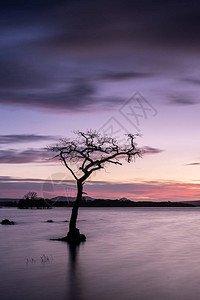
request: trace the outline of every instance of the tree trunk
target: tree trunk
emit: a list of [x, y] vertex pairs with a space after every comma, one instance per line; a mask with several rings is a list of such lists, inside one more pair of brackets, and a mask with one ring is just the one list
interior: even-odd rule
[[69, 243], [74, 244], [78, 244], [82, 241], [85, 241], [86, 239], [85, 235], [81, 234], [80, 235], [79, 229], [76, 228], [77, 217], [78, 215], [78, 210], [80, 205], [81, 199], [82, 201], [83, 186], [82, 182], [78, 180], [77, 183], [77, 196], [73, 206], [70, 220], [69, 227], [69, 231], [66, 238], [61, 239], [63, 240], [67, 240]]
[[82, 201], [83, 186], [81, 182], [77, 181], [77, 196], [75, 201], [73, 207], [70, 220], [69, 227], [69, 231], [71, 231], [71, 232], [76, 230], [76, 223], [78, 214], [78, 210], [80, 205], [81, 199]]

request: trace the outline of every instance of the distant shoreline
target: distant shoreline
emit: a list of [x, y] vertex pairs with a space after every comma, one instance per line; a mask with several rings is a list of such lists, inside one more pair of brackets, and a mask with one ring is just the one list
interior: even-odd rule
[[[147, 201], [133, 201], [123, 198], [118, 200], [104, 199], [92, 199], [87, 200], [83, 198], [80, 207], [193, 207], [200, 206], [200, 201], [177, 202], [165, 201], [161, 202]], [[34, 208], [41, 209], [57, 207], [72, 207], [75, 199], [66, 200], [65, 197], [56, 197], [58, 198], [47, 199], [43, 199], [43, 198], [31, 200], [21, 199], [6, 199], [4, 198], [0, 199], [0, 207], [16, 207], [22, 209], [27, 209]]]

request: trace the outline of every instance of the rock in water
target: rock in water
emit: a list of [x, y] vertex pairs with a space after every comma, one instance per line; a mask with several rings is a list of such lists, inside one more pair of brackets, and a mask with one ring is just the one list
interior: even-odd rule
[[1, 221], [1, 224], [4, 225], [14, 225], [15, 223], [14, 222], [7, 219], [5, 219]]

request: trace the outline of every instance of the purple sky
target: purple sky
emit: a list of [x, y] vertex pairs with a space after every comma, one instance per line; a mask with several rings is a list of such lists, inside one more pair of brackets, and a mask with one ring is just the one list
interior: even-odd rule
[[139, 146], [151, 149], [150, 153], [134, 163], [121, 166], [112, 166], [94, 175], [85, 187], [89, 196], [117, 198], [125, 196], [134, 200], [200, 200], [200, 183], [199, 174], [200, 164], [199, 117], [200, 107], [199, 103], [200, 77], [199, 65], [200, 57], [200, 4], [196, 1], [96, 1], [62, 1], [44, 0], [39, 2], [27, 1], [18, 1], [15, 5], [5, 1], [1, 2], [0, 16], [1, 20], [0, 93], [0, 162], [1, 166], [0, 181], [0, 197], [21, 197], [28, 191], [36, 191], [43, 196], [45, 192], [45, 183], [53, 180], [49, 193], [67, 195], [66, 188], [70, 194], [71, 178], [63, 166], [49, 159], [49, 155], [44, 148], [61, 137], [72, 136], [72, 132], [77, 129], [83, 130], [90, 129], [100, 130], [122, 138], [124, 133], [130, 132], [142, 134], [137, 140]]

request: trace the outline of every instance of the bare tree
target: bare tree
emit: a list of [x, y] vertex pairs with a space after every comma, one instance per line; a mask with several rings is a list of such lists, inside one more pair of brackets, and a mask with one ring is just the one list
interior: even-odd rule
[[100, 170], [105, 168], [106, 164], [122, 165], [119, 159], [124, 159], [129, 163], [137, 156], [141, 156], [141, 151], [136, 147], [135, 140], [136, 135], [128, 134], [126, 142], [122, 147], [117, 140], [111, 137], [104, 136], [95, 131], [89, 130], [85, 132], [79, 131], [75, 132], [77, 137], [74, 139], [61, 139], [59, 144], [47, 148], [50, 150], [57, 153], [55, 157], [59, 159], [73, 176], [77, 184], [77, 196], [73, 206], [69, 227], [69, 231], [66, 237], [61, 240], [77, 243], [87, 238], [84, 235], [79, 233], [79, 231], [76, 227], [78, 212], [83, 193], [83, 186], [85, 182], [93, 172]]
[[29, 200], [33, 200], [37, 199], [37, 193], [35, 192], [28, 192], [28, 193], [24, 195], [24, 199]]

